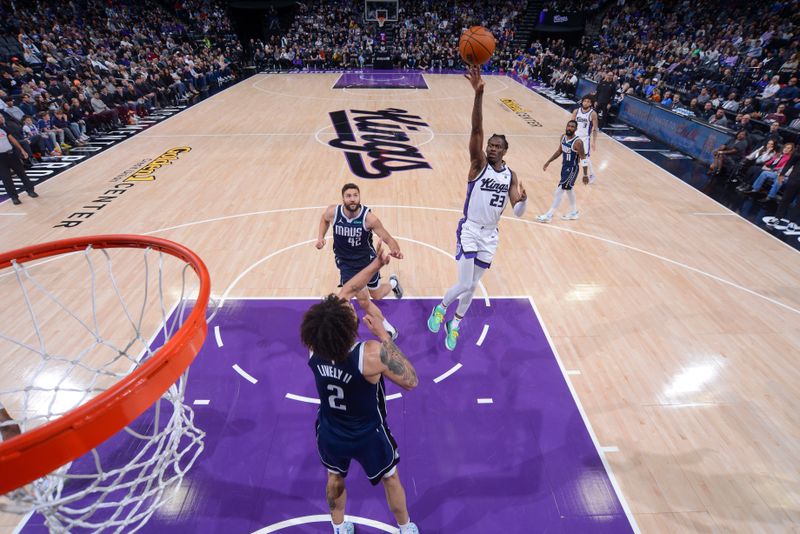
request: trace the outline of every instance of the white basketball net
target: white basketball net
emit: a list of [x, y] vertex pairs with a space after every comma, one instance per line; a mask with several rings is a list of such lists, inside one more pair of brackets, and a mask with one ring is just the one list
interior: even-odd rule
[[[189, 265], [176, 257], [149, 249], [94, 249], [90, 246], [82, 252], [64, 255], [29, 265], [15, 263], [0, 274], [0, 290], [8, 303], [0, 313], [0, 358], [18, 374], [0, 380], [0, 420], [0, 432], [5, 440], [46, 423], [89, 401], [150, 358], [181, 326], [196, 297], [200, 282]], [[188, 372], [188, 368], [151, 409], [91, 452], [36, 481], [0, 497], [0, 511], [22, 513], [33, 511], [43, 515], [50, 532], [71, 532], [77, 529], [98, 532], [136, 532], [179, 490], [182, 479], [202, 450], [204, 433], [193, 425], [194, 411], [183, 402]]]

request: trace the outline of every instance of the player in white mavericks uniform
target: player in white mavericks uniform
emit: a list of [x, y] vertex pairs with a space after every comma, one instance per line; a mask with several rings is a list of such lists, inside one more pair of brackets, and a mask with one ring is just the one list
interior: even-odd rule
[[428, 328], [435, 333], [439, 331], [449, 305], [458, 299], [458, 306], [453, 319], [447, 322], [445, 344], [447, 349], [454, 351], [459, 333], [460, 324], [471, 302], [478, 282], [490, 265], [497, 248], [499, 237], [497, 225], [506, 206], [510, 200], [515, 215], [520, 218], [525, 212], [527, 195], [515, 173], [507, 167], [503, 159], [509, 147], [504, 135], [492, 134], [483, 152], [482, 101], [484, 83], [480, 75], [480, 67], [471, 66], [467, 77], [475, 92], [472, 116], [472, 129], [469, 143], [470, 161], [467, 184], [467, 196], [464, 206], [463, 217], [458, 224], [456, 256], [459, 274], [458, 282], [446, 292], [441, 303], [434, 308], [428, 320]]
[[598, 124], [598, 116], [596, 112], [593, 108], [593, 99], [588, 95], [583, 97], [580, 107], [575, 109], [572, 114], [572, 119], [576, 121], [578, 125], [576, 132], [577, 137], [581, 139], [585, 153], [585, 157], [581, 160], [580, 164], [583, 169], [584, 183], [588, 174], [588, 183], [592, 185], [596, 180], [591, 163], [590, 156], [596, 149], [596, 143], [597, 133], [599, 129]]

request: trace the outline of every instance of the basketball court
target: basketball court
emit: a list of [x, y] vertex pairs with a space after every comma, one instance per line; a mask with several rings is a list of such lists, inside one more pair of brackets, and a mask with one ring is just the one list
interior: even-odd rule
[[[528, 189], [528, 212], [519, 220], [506, 210], [498, 252], [464, 322], [458, 348], [452, 353], [424, 325], [431, 308], [456, 279], [455, 232], [465, 199], [472, 88], [460, 74], [387, 73], [259, 74], [177, 114], [39, 185], [40, 198], [0, 204], [3, 251], [45, 241], [97, 234], [139, 234], [173, 240], [196, 252], [208, 267], [213, 285], [208, 338], [192, 365], [185, 394], [197, 427], [205, 433], [205, 447], [170, 501], [154, 515], [141, 532], [328, 532], [324, 471], [315, 451], [314, 426], [317, 398], [299, 336], [300, 317], [314, 299], [335, 290], [338, 278], [329, 241], [321, 252], [314, 247], [322, 210], [339, 199], [343, 183], [357, 182], [363, 199], [400, 244], [405, 257], [382, 271], [400, 276], [407, 298], [378, 303], [400, 332], [398, 343], [418, 370], [421, 385], [407, 393], [389, 387], [388, 422], [398, 442], [411, 517], [423, 532], [787, 532], [800, 524], [799, 421], [800, 258], [795, 251], [601, 132], [592, 157], [598, 183], [576, 186], [580, 220], [562, 221], [565, 205], [548, 226], [532, 220], [549, 207], [560, 169], [557, 161], [543, 174], [542, 165], [557, 147], [569, 114], [509, 77], [486, 76], [484, 132], [505, 134], [510, 144], [506, 160]], [[348, 475], [348, 511], [361, 532], [394, 532], [381, 488], [371, 488], [359, 468]], [[28, 268], [67, 293], [85, 282], [85, 275], [54, 261]], [[29, 318], [9, 304], [2, 309], [2, 332], [33, 336]], [[25, 357], [16, 357], [0, 380], [0, 390], [31, 376]], [[3, 515], [3, 532], [41, 532], [43, 519], [35, 514], [21, 527], [17, 516]], [[122, 277], [119, 291], [132, 295], [142, 284], [136, 277]], [[54, 331], [54, 344], [67, 343], [72, 333], [66, 328]], [[167, 293], [169, 310], [181, 299], [181, 292]], [[7, 275], [2, 286], [9, 295], [16, 283]]]

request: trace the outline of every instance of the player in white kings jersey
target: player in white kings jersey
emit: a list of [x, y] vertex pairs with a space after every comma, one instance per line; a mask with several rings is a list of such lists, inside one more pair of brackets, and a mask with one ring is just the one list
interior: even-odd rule
[[470, 82], [475, 92], [472, 114], [472, 129], [469, 143], [470, 165], [467, 182], [467, 194], [462, 218], [458, 224], [456, 255], [459, 275], [458, 282], [446, 292], [441, 303], [434, 308], [428, 320], [428, 328], [435, 333], [439, 331], [449, 305], [458, 299], [458, 304], [454, 318], [445, 324], [446, 334], [445, 344], [448, 350], [455, 350], [461, 322], [471, 302], [478, 282], [491, 263], [496, 251], [499, 237], [497, 225], [506, 206], [510, 200], [515, 215], [520, 218], [525, 212], [527, 195], [515, 173], [507, 167], [503, 158], [509, 146], [504, 135], [492, 134], [483, 152], [482, 99], [485, 84], [480, 75], [480, 67], [471, 66], [466, 77]]
[[583, 169], [584, 183], [592, 184], [596, 180], [591, 163], [590, 156], [595, 151], [597, 134], [599, 129], [598, 124], [598, 116], [593, 107], [593, 99], [587, 95], [581, 101], [581, 106], [575, 109], [572, 114], [572, 119], [576, 121], [578, 125], [576, 131], [577, 137], [581, 139], [585, 153], [585, 157], [581, 160], [580, 164]]

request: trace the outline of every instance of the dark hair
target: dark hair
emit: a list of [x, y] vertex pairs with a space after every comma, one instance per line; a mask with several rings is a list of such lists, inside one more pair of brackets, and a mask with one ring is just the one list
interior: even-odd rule
[[576, 120], [572, 119], [570, 120], [569, 120], [567, 124], [569, 125], [571, 123], [575, 124], [576, 128], [578, 125], [578, 124]]
[[349, 353], [357, 337], [358, 321], [352, 306], [345, 300], [333, 294], [330, 294], [320, 302], [312, 306], [304, 315], [300, 330], [300, 336], [303, 344], [321, 357], [328, 358], [338, 363], [344, 361]]
[[341, 194], [344, 195], [345, 191], [349, 190], [350, 189], [354, 189], [360, 192], [359, 188], [356, 184], [352, 183], [347, 183], [342, 187]]
[[594, 98], [591, 94], [587, 94], [582, 97], [581, 102], [584, 100], [589, 100], [593, 105], [594, 103]]
[[504, 146], [504, 150], [508, 150], [509, 146], [509, 145], [506, 138], [504, 134], [493, 134], [489, 137], [489, 141], [493, 138], [498, 138], [502, 140]]

